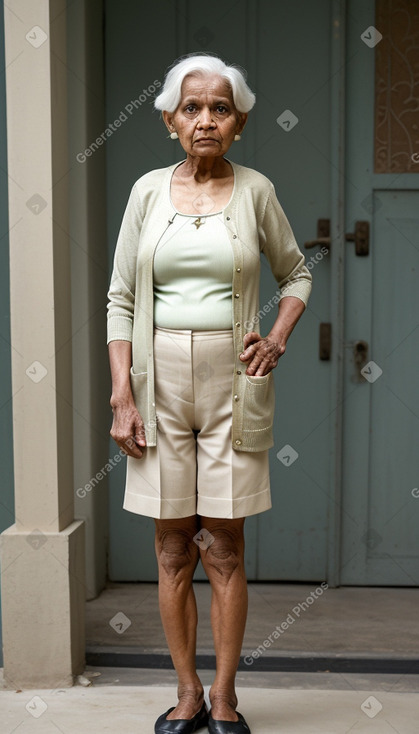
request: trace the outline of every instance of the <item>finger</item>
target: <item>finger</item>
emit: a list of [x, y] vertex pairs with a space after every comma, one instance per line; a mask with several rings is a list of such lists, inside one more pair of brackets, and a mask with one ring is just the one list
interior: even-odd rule
[[145, 427], [141, 415], [137, 412], [135, 417], [134, 428], [134, 435], [136, 443], [145, 446], [146, 444], [146, 440]]
[[246, 374], [253, 376], [254, 376], [259, 368], [260, 368], [261, 362], [260, 358], [254, 360], [247, 366], [246, 370]]
[[134, 438], [136, 445], [135, 451], [139, 454], [139, 457], [141, 457], [143, 453], [140, 447], [146, 447], [146, 440], [145, 427], [141, 416], [138, 412], [136, 418], [134, 427], [135, 431]]
[[253, 375], [259, 367], [259, 366], [263, 359], [263, 354], [256, 349], [250, 357], [250, 360], [247, 366], [246, 373]]
[[255, 349], [251, 347], [248, 347], [247, 349], [242, 352], [239, 356], [240, 360], [245, 362], [252, 358], [255, 353]]
[[257, 366], [261, 360], [264, 359], [267, 353], [266, 344], [265, 340], [261, 338], [258, 342], [250, 345], [243, 353], [246, 361], [252, 358], [258, 359]]
[[124, 441], [120, 448], [123, 453], [134, 458], [142, 458], [143, 452], [139, 447], [136, 442], [135, 437], [130, 437]]
[[271, 360], [262, 360], [262, 361], [257, 368], [253, 373], [253, 376], [264, 376], [269, 373], [274, 365], [269, 361]]
[[254, 331], [251, 331], [246, 333], [243, 338], [243, 342], [244, 348], [245, 349], [251, 344], [260, 340], [261, 338], [260, 334]]
[[253, 359], [247, 367], [246, 373], [255, 376], [262, 376], [268, 373], [275, 365], [270, 354], [267, 354], [260, 350], [255, 354]]
[[259, 348], [260, 344], [260, 340], [256, 341], [258, 342], [254, 342], [248, 345], [242, 352], [239, 356], [242, 361], [247, 361], [253, 357], [257, 352]]
[[135, 428], [135, 432], [134, 437], [135, 441], [138, 445], [145, 446], [146, 446], [146, 441], [144, 425], [141, 422], [141, 425], [136, 425]]

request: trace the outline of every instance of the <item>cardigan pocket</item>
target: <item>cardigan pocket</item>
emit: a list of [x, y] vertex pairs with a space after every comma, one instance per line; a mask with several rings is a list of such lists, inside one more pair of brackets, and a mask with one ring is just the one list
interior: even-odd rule
[[259, 376], [255, 376], [245, 375], [244, 410], [243, 432], [248, 435], [253, 434], [252, 442], [258, 450], [262, 450], [273, 445], [272, 429], [275, 405], [275, 390], [273, 374], [271, 370], [267, 375]]

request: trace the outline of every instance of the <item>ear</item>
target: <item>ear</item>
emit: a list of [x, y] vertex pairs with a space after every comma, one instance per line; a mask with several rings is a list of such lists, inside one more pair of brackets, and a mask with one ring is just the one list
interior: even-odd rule
[[170, 133], [174, 131], [173, 119], [173, 115], [165, 110], [163, 111], [162, 112], [162, 116], [166, 126], [169, 132]]
[[237, 118], [237, 125], [236, 134], [241, 134], [244, 128], [248, 118], [248, 113], [238, 113]]

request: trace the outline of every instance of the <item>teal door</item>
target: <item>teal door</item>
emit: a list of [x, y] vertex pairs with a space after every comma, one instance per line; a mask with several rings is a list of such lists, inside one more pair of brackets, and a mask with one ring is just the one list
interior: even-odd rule
[[[419, 36], [417, 26], [410, 40], [409, 29], [417, 2], [400, 3], [377, 3], [377, 15], [364, 0], [352, 0], [348, 22], [347, 117], [347, 162], [346, 231], [353, 231], [357, 221], [368, 221], [370, 225], [370, 254], [366, 257], [356, 256], [354, 243], [347, 243], [345, 270], [345, 386], [343, 438], [342, 537], [341, 584], [354, 584], [411, 586], [419, 584], [419, 549], [418, 532], [419, 504], [417, 442], [419, 423], [419, 395], [417, 375], [419, 360], [419, 143], [416, 112], [419, 80], [412, 53], [419, 59]], [[363, 31], [372, 26], [384, 37], [372, 48], [360, 39]], [[359, 374], [364, 363], [366, 380]], [[375, 32], [371, 31], [367, 38], [370, 44]]]
[[[235, 143], [228, 153], [233, 160], [263, 172], [275, 183], [278, 195], [301, 246], [315, 235], [318, 218], [328, 216], [330, 183], [329, 136], [329, 102], [330, 0], [283, 2], [253, 2], [244, 4], [214, 0], [208, 8], [192, 3], [170, 3], [159, 1], [152, 4], [125, 2], [123, 14], [118, 3], [106, 2], [107, 120], [114, 120], [125, 106], [156, 80], [162, 80], [166, 67], [183, 52], [213, 51], [247, 69], [249, 84], [258, 96], [240, 143]], [[330, 499], [327, 492], [329, 465], [329, 364], [318, 359], [318, 323], [330, 320], [328, 256], [307, 250], [314, 283], [310, 305], [290, 339], [286, 353], [275, 372], [277, 399], [275, 446], [270, 452], [273, 510], [246, 520], [247, 570], [250, 579], [320, 580], [327, 575], [328, 516]], [[169, 164], [184, 157], [178, 142], [169, 141], [163, 123], [152, 109], [150, 98], [140, 106], [107, 142], [109, 269], [123, 212], [133, 181], [146, 171]], [[150, 580], [158, 578], [153, 545], [154, 521], [122, 510], [125, 467], [121, 464], [110, 474], [110, 540], [109, 573], [112, 580]], [[277, 288], [266, 261], [262, 260], [261, 307], [269, 303]], [[277, 119], [289, 109], [299, 121], [290, 130]], [[276, 306], [262, 319], [262, 333], [267, 333], [275, 317]], [[288, 445], [299, 458], [287, 465]], [[151, 28], [151, 33], [143, 33], [138, 43], [138, 28]], [[154, 29], [157, 16], [159, 20], [158, 43]], [[110, 456], [117, 452], [110, 441]], [[199, 567], [195, 577], [205, 578]]]

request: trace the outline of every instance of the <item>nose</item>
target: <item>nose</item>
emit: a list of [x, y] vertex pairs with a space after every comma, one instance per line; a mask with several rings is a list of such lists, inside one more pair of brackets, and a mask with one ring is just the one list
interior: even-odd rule
[[214, 120], [212, 118], [211, 111], [208, 106], [202, 107], [197, 125], [199, 129], [209, 129], [215, 126]]

